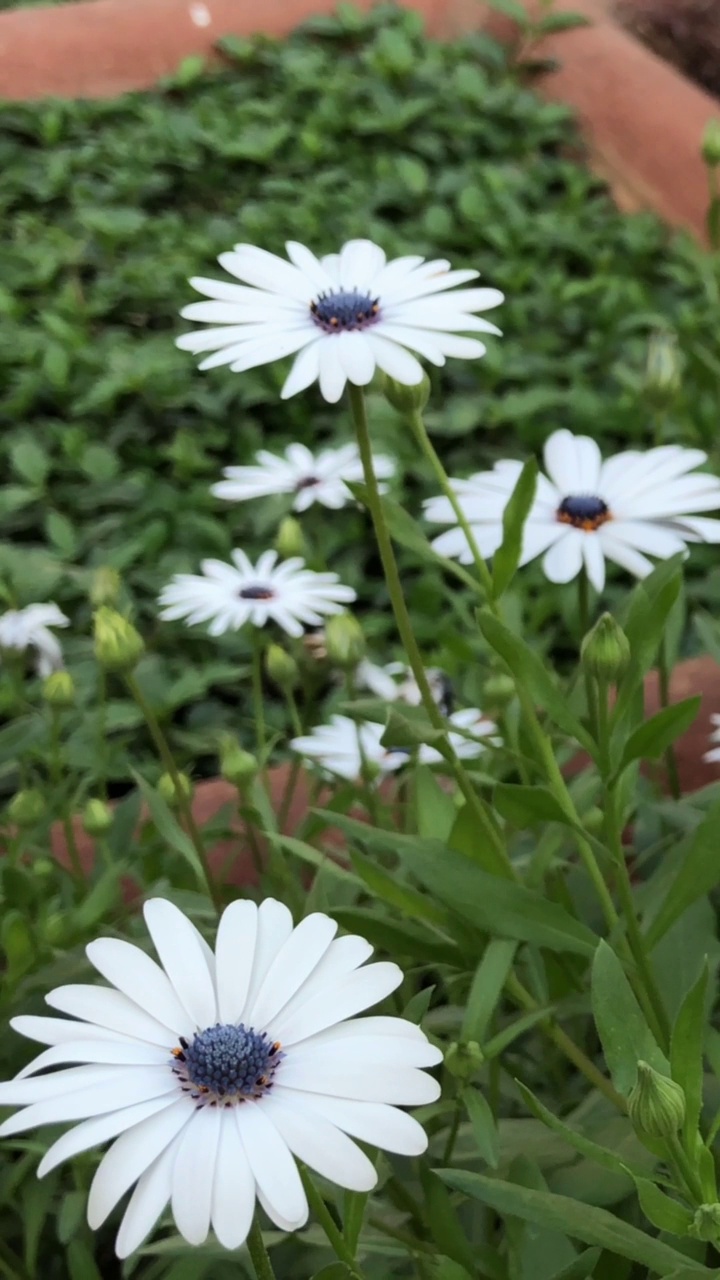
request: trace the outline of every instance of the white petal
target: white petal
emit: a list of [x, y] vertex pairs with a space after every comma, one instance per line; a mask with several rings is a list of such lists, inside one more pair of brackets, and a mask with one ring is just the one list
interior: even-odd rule
[[322, 396], [329, 403], [335, 403], [340, 399], [347, 380], [345, 370], [341, 361], [340, 350], [337, 344], [339, 335], [328, 335], [319, 345], [319, 383]]
[[286, 1099], [301, 1110], [307, 1107], [321, 1115], [339, 1128], [366, 1143], [397, 1154], [416, 1157], [427, 1149], [428, 1137], [419, 1122], [403, 1111], [384, 1103], [366, 1102], [304, 1093], [275, 1084], [272, 1096]]
[[366, 1061], [356, 1066], [346, 1059], [342, 1061], [328, 1060], [319, 1068], [316, 1062], [309, 1066], [301, 1062], [296, 1063], [293, 1055], [289, 1053], [279, 1069], [278, 1077], [285, 1087], [331, 1096], [403, 1106], [427, 1104], [436, 1101], [440, 1094], [440, 1084], [432, 1077], [417, 1068], [380, 1064], [375, 1072]]
[[[380, 1064], [417, 1067], [417, 1068], [437, 1066], [443, 1059], [442, 1051], [423, 1038], [400, 1036], [334, 1036], [332, 1028], [322, 1034], [292, 1046], [292, 1061], [322, 1070], [324, 1063], [330, 1060], [336, 1065], [350, 1066], [366, 1063], [373, 1067]], [[357, 1019], [356, 1025], [361, 1026], [364, 1019]]]
[[556, 583], [567, 583], [576, 577], [580, 571], [583, 562], [582, 539], [589, 536], [597, 537], [597, 534], [588, 534], [568, 526], [565, 536], [557, 541], [546, 554], [543, 560], [543, 570], [550, 581]]
[[88, 1225], [94, 1230], [101, 1226], [125, 1193], [195, 1115], [195, 1110], [185, 1097], [181, 1097], [175, 1103], [119, 1137], [104, 1157], [97, 1169], [90, 1188], [87, 1210]]
[[339, 358], [349, 381], [355, 385], [364, 386], [371, 381], [375, 371], [375, 362], [370, 348], [363, 334], [355, 332], [345, 332], [338, 335], [335, 339], [338, 350]]
[[138, 1078], [151, 1076], [154, 1080], [157, 1074], [155, 1068], [130, 1068], [122, 1066], [100, 1064], [70, 1067], [62, 1071], [34, 1077], [17, 1078], [0, 1083], [0, 1106], [21, 1106], [60, 1097], [85, 1088], [89, 1090], [95, 1086], [107, 1084], [108, 1091], [118, 1079], [133, 1075]]
[[375, 244], [369, 240], [359, 239], [347, 242], [343, 245], [339, 257], [339, 277], [343, 288], [349, 291], [355, 289], [363, 292], [370, 287], [385, 265], [385, 253]]
[[247, 1238], [255, 1211], [255, 1182], [234, 1116], [231, 1111], [224, 1111], [215, 1169], [212, 1206], [212, 1226], [221, 1245], [229, 1250], [239, 1248]]
[[544, 457], [547, 471], [551, 479], [564, 496], [582, 494], [603, 495], [599, 493], [602, 460], [598, 444], [590, 437], [575, 436], [565, 428], [552, 433], [545, 446]]
[[318, 338], [313, 342], [308, 343], [297, 355], [290, 372], [281, 391], [281, 399], [286, 399], [304, 390], [318, 378], [320, 367], [320, 352], [322, 345], [322, 339]]
[[268, 1218], [281, 1230], [290, 1233], [295, 1232], [303, 1226], [307, 1220], [307, 1216], [293, 1220], [288, 1219], [279, 1214], [262, 1191], [258, 1188], [256, 1192], [258, 1202]]
[[31, 1015], [19, 1015], [10, 1019], [10, 1025], [14, 1030], [28, 1038], [49, 1045], [58, 1045], [81, 1038], [102, 1040], [114, 1043], [128, 1044], [129, 1040], [128, 1036], [108, 1028], [74, 1020]]
[[248, 1022], [255, 1027], [263, 1027], [283, 1009], [310, 975], [327, 951], [337, 930], [337, 924], [329, 917], [321, 913], [313, 913], [302, 921], [294, 930], [275, 958], [252, 1005], [247, 1008], [246, 1015]]
[[196, 1110], [183, 1132], [174, 1165], [171, 1202], [173, 1215], [179, 1232], [189, 1244], [197, 1246], [205, 1241], [209, 1230], [216, 1161], [221, 1126], [228, 1118], [225, 1112], [219, 1108], [205, 1107]]
[[521, 560], [521, 565], [526, 564], [546, 550], [566, 534], [566, 526], [559, 522], [550, 522], [546, 523], [527, 521], [524, 527]]
[[257, 1103], [249, 1102], [233, 1109], [243, 1143], [258, 1190], [262, 1193], [271, 1209], [271, 1216], [277, 1214], [283, 1219], [299, 1225], [307, 1220], [308, 1207], [297, 1166], [287, 1146], [272, 1123], [263, 1113], [263, 1101]]
[[333, 278], [318, 259], [306, 246], [294, 241], [287, 241], [286, 246], [288, 256], [295, 266], [299, 268], [307, 279], [318, 292], [332, 290], [334, 286]]
[[351, 1017], [384, 998], [402, 982], [402, 972], [397, 965], [389, 962], [381, 962], [354, 971], [334, 984], [330, 984], [299, 1005], [294, 1002], [273, 1021], [271, 1034], [285, 1046], [293, 1044], [335, 1023]]
[[37, 1175], [42, 1177], [67, 1159], [118, 1136], [173, 1103], [175, 1099], [174, 1093], [152, 1099], [99, 1116], [93, 1117], [78, 1124], [58, 1138], [47, 1151], [38, 1166]]
[[365, 336], [377, 364], [384, 372], [404, 385], [416, 385], [421, 382], [424, 375], [422, 367], [413, 355], [402, 347], [388, 340], [381, 337], [377, 331], [369, 330]]
[[291, 935], [293, 928], [292, 916], [288, 908], [282, 903], [269, 897], [259, 905], [257, 920], [257, 934], [253, 964], [246, 1004], [238, 1017], [238, 1022], [243, 1020], [245, 1010], [252, 1007], [267, 973], [277, 954]]
[[681, 536], [676, 532], [653, 522], [640, 520], [614, 520], [611, 531], [613, 539], [624, 543], [639, 551], [662, 558], [668, 558], [685, 550], [685, 544]]
[[584, 565], [590, 582], [597, 592], [602, 592], [605, 582], [605, 564], [602, 547], [602, 539], [589, 535], [584, 540], [582, 545]]
[[246, 1003], [252, 970], [258, 926], [258, 912], [255, 903], [247, 900], [237, 900], [224, 909], [219, 923], [216, 942], [218, 1008], [220, 1021], [224, 1023], [235, 1023], [239, 1021]]
[[78, 1039], [47, 1049], [17, 1073], [16, 1079], [23, 1079], [45, 1068], [70, 1063], [77, 1063], [136, 1066], [141, 1065], [168, 1065], [168, 1053], [166, 1049], [143, 1042], [128, 1041], [117, 1043], [96, 1039], [85, 1040], [81, 1038], [81, 1029]]
[[[315, 341], [314, 329], [304, 325], [278, 333], [271, 331], [269, 335], [247, 343], [242, 350], [233, 349], [233, 357], [231, 367], [232, 372], [243, 372], [294, 354], [308, 344]], [[211, 368], [209, 359], [200, 364], [201, 369]]]
[[256, 288], [300, 301], [305, 301], [309, 304], [312, 299], [313, 289], [312, 285], [298, 268], [271, 253], [252, 245], [239, 244], [235, 246], [234, 251], [221, 254], [217, 260], [231, 274]]
[[305, 1041], [308, 1044], [317, 1044], [344, 1039], [356, 1039], [368, 1036], [377, 1037], [382, 1036], [401, 1037], [428, 1044], [425, 1034], [418, 1025], [402, 1017], [382, 1015], [371, 1015], [337, 1024]]
[[355, 935], [349, 935], [333, 941], [325, 954], [293, 999], [292, 1010], [293, 1016], [310, 1000], [319, 994], [335, 987], [342, 978], [358, 969], [373, 954], [373, 948], [366, 940]]
[[144, 914], [146, 923], [162, 965], [178, 997], [197, 1027], [203, 1029], [214, 1024], [217, 1018], [215, 991], [205, 956], [199, 944], [194, 928], [184, 914], [166, 899], [154, 898], [145, 903]]
[[80, 984], [58, 987], [45, 996], [46, 1003], [60, 1011], [130, 1037], [171, 1048], [172, 1040], [167, 1027], [158, 1022], [125, 995], [117, 991], [96, 986]]
[[720, 543], [720, 520], [716, 519], [693, 516], [686, 516], [676, 520], [674, 523], [681, 533], [690, 540], [696, 540], [712, 544]]
[[150, 1232], [170, 1200], [173, 1172], [182, 1135], [177, 1135], [164, 1149], [140, 1177], [129, 1201], [116, 1238], [116, 1255], [123, 1260], [134, 1252]]
[[322, 1176], [346, 1189], [362, 1192], [370, 1191], [377, 1184], [377, 1173], [372, 1163], [356, 1144], [340, 1130], [312, 1110], [293, 1106], [289, 1100], [274, 1096], [270, 1096], [263, 1100], [263, 1111], [270, 1119], [293, 1154]]
[[136, 1002], [141, 1000], [143, 1009], [177, 1035], [191, 1035], [194, 1029], [193, 1023], [177, 996], [167, 976], [155, 962], [137, 947], [122, 940], [103, 938], [90, 943], [86, 948], [86, 953], [91, 963], [106, 980]]
[[602, 526], [599, 532], [601, 536], [604, 555], [638, 578], [644, 578], [652, 571], [653, 565], [646, 557], [624, 542], [617, 538], [609, 531], [608, 526]]
[[153, 1069], [123, 1069], [112, 1080], [108, 1080], [30, 1105], [12, 1115], [0, 1125], [0, 1137], [15, 1134], [40, 1125], [84, 1119], [117, 1111], [134, 1104], [177, 1093], [177, 1082], [171, 1072], [158, 1072]]

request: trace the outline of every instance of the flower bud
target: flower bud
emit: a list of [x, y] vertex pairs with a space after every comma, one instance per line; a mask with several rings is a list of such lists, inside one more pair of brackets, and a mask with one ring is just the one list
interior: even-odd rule
[[661, 407], [671, 403], [675, 398], [681, 386], [681, 362], [678, 346], [677, 336], [668, 329], [651, 334], [648, 346], [644, 385], [648, 397]]
[[702, 140], [702, 156], [706, 165], [713, 168], [720, 165], [720, 120], [716, 119], [710, 119], [705, 128]]
[[56, 866], [50, 858], [36, 858], [32, 864], [32, 872], [39, 878], [44, 879], [53, 875], [56, 870]]
[[42, 820], [46, 812], [46, 804], [45, 799], [41, 791], [35, 788], [28, 788], [17, 792], [9, 803], [7, 812], [10, 823], [22, 829], [34, 827]]
[[693, 1222], [688, 1230], [688, 1234], [694, 1238], [707, 1243], [717, 1243], [720, 1239], [720, 1203], [701, 1204], [696, 1210]]
[[452, 1042], [445, 1056], [445, 1066], [450, 1073], [463, 1083], [467, 1083], [473, 1078], [484, 1063], [484, 1055], [478, 1043], [474, 1041], [464, 1043]]
[[668, 1138], [677, 1133], [684, 1123], [686, 1110], [685, 1094], [681, 1086], [671, 1079], [658, 1072], [642, 1059], [637, 1066], [637, 1080], [628, 1098], [628, 1112], [633, 1126], [640, 1135], [652, 1138]]
[[95, 572], [92, 579], [89, 593], [90, 601], [96, 609], [104, 606], [113, 606], [118, 602], [121, 586], [120, 576], [116, 570], [109, 566], [101, 566]]
[[180, 786], [180, 796], [178, 796], [175, 780], [170, 773], [163, 773], [157, 782], [157, 791], [169, 808], [178, 808], [183, 800], [188, 800], [192, 797], [193, 787], [190, 778], [184, 773], [178, 773], [178, 779]]
[[139, 633], [129, 621], [116, 611], [106, 606], [102, 606], [95, 613], [93, 619], [96, 658], [100, 665], [110, 671], [122, 672], [131, 670], [136, 666], [144, 651], [144, 643]]
[[430, 395], [431, 385], [428, 375], [424, 373], [421, 381], [413, 385], [405, 385], [384, 374], [381, 381], [382, 390], [388, 402], [400, 413], [422, 412], [426, 406]]
[[256, 775], [259, 769], [258, 761], [251, 753], [245, 750], [233, 739], [227, 738], [221, 746], [220, 757], [220, 771], [223, 778], [239, 789], [244, 788]]
[[602, 683], [616, 683], [620, 680], [627, 668], [630, 660], [630, 646], [627, 637], [612, 615], [606, 612], [599, 618], [597, 622], [584, 638], [581, 647], [581, 662], [586, 671]]
[[515, 694], [515, 682], [509, 674], [500, 673], [488, 676], [483, 687], [483, 706], [503, 706], [512, 700]]
[[82, 825], [85, 832], [92, 837], [101, 837], [111, 828], [113, 821], [113, 814], [108, 804], [100, 798], [92, 798], [87, 801], [82, 813]]
[[75, 703], [75, 685], [70, 673], [64, 670], [59, 670], [46, 677], [43, 683], [43, 699], [49, 706], [59, 709], [70, 709]]
[[299, 680], [299, 674], [298, 665], [294, 658], [284, 649], [279, 644], [271, 643], [266, 651], [265, 660], [265, 669], [270, 680], [282, 690], [289, 691], [297, 687]]
[[348, 612], [330, 616], [325, 625], [325, 645], [328, 658], [333, 665], [345, 670], [353, 670], [365, 655], [366, 646], [362, 629], [356, 617]]
[[307, 558], [307, 544], [299, 521], [291, 516], [287, 516], [280, 523], [275, 540], [275, 548], [282, 559], [296, 557]]

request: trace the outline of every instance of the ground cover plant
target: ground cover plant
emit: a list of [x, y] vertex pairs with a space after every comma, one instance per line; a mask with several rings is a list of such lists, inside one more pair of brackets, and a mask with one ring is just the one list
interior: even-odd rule
[[[447, 48], [425, 42], [413, 17], [386, 10], [318, 23], [284, 44], [229, 42], [229, 69], [208, 78], [192, 64], [163, 92], [113, 104], [4, 109], [4, 311], [14, 347], [7, 368], [0, 631], [3, 783], [0, 1273], [13, 1279], [254, 1277], [258, 1280], [636, 1280], [719, 1276], [717, 959], [717, 785], [680, 797], [673, 745], [699, 714], [698, 697], [668, 705], [668, 673], [682, 653], [716, 650], [720, 469], [715, 442], [717, 261], [647, 218], [622, 218], [568, 149], [578, 145], [565, 113], [536, 99], [496, 45], [478, 36]], [[204, 823], [201, 777], [222, 774], [224, 808]], [[661, 672], [661, 710], [646, 718], [642, 685], [653, 666]]]

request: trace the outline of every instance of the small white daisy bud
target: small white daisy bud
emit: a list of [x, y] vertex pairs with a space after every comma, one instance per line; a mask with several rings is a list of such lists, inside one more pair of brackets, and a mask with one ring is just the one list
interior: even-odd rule
[[628, 1098], [628, 1111], [631, 1122], [639, 1135], [651, 1138], [670, 1138], [683, 1126], [686, 1110], [686, 1099], [682, 1087], [670, 1078], [660, 1073], [642, 1059], [638, 1064], [637, 1080]]
[[329, 618], [325, 626], [325, 644], [329, 660], [334, 665], [345, 670], [352, 670], [361, 662], [365, 655], [366, 645], [362, 629], [356, 617], [349, 613], [342, 613]]
[[612, 615], [606, 612], [600, 618], [583, 640], [581, 648], [581, 661], [586, 671], [602, 683], [617, 683], [626, 671], [630, 660], [630, 645], [625, 633]]
[[95, 655], [99, 664], [107, 670], [120, 672], [132, 670], [138, 663], [144, 651], [143, 639], [133, 625], [118, 612], [106, 606], [102, 606], [95, 613], [93, 619], [95, 647]]
[[299, 521], [291, 516], [287, 516], [281, 522], [275, 540], [275, 548], [282, 559], [287, 559], [298, 556], [304, 559], [307, 554], [307, 544]]
[[121, 586], [120, 576], [116, 570], [109, 566], [101, 566], [94, 573], [90, 587], [89, 596], [91, 602], [96, 609], [104, 606], [113, 606], [118, 602]]
[[431, 384], [428, 375], [424, 373], [421, 381], [413, 385], [405, 385], [386, 375], [382, 375], [382, 387], [385, 397], [392, 406], [401, 413], [416, 412], [422, 412], [426, 406], [431, 392]]
[[704, 162], [709, 166], [714, 168], [720, 165], [720, 120], [716, 119], [711, 119], [707, 124], [704, 131], [702, 142], [702, 154]]
[[100, 798], [92, 798], [87, 801], [82, 813], [82, 825], [85, 832], [92, 837], [102, 836], [108, 832], [113, 822], [113, 814], [108, 804]]
[[61, 710], [71, 708], [75, 702], [75, 684], [69, 672], [62, 670], [53, 673], [46, 678], [43, 684], [43, 699], [50, 706]]
[[257, 760], [252, 754], [241, 747], [235, 740], [227, 738], [222, 745], [220, 755], [220, 771], [223, 778], [239, 789], [247, 785], [257, 774], [259, 767]]
[[184, 773], [178, 773], [181, 794], [179, 796], [175, 780], [170, 773], [163, 773], [159, 779], [157, 785], [157, 791], [169, 808], [177, 808], [183, 799], [188, 800], [192, 797], [193, 787], [190, 778]]
[[290, 691], [296, 688], [299, 682], [299, 671], [298, 664], [292, 656], [278, 644], [269, 644], [265, 657], [265, 668], [269, 679], [283, 691]]
[[9, 803], [7, 812], [8, 818], [11, 824], [21, 829], [28, 829], [34, 827], [44, 818], [47, 806], [42, 792], [34, 787], [18, 791]]

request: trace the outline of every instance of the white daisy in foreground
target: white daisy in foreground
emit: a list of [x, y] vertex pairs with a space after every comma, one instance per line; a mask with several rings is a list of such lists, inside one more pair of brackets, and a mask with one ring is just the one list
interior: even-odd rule
[[248, 623], [261, 628], [271, 619], [291, 636], [301, 637], [304, 626], [318, 626], [324, 616], [341, 612], [345, 605], [355, 600], [356, 594], [353, 589], [340, 583], [336, 573], [309, 571], [301, 558], [294, 557], [278, 564], [276, 551], [264, 551], [254, 567], [242, 550], [233, 550], [233, 565], [212, 559], [202, 561], [202, 575], [178, 574], [162, 591], [159, 600], [162, 620], [185, 620], [189, 624], [209, 622], [209, 633], [214, 636], [239, 629]]
[[329, 723], [317, 726], [309, 734], [292, 739], [289, 744], [292, 750], [312, 761], [333, 774], [351, 781], [359, 779], [365, 767], [374, 776], [381, 777], [397, 770], [408, 762], [408, 752], [402, 749], [389, 749], [381, 745], [381, 739], [385, 732], [385, 725], [372, 722], [357, 722], [348, 717], [337, 714], [332, 716]]
[[[583, 566], [593, 586], [600, 592], [604, 586], [606, 557], [642, 579], [653, 567], [647, 556], [665, 559], [685, 550], [687, 542], [720, 542], [720, 521], [694, 514], [720, 508], [720, 479], [696, 469], [708, 460], [703, 451], [671, 445], [641, 451], [626, 451], [603, 461], [595, 440], [563, 430], [555, 431], [545, 444], [544, 459], [548, 476], [539, 475], [536, 495], [524, 529], [522, 565], [544, 552], [543, 569], [550, 582], [565, 583], [575, 578]], [[452, 483], [484, 557], [491, 557], [502, 541], [502, 516], [521, 471], [521, 462], [501, 461], [492, 470]], [[463, 532], [456, 526], [436, 538], [432, 544], [438, 552], [470, 564], [472, 556]], [[450, 503], [444, 496], [425, 502], [425, 517], [437, 523], [456, 524]]]
[[189, 1244], [202, 1245], [211, 1226], [224, 1248], [239, 1248], [248, 1236], [257, 1200], [280, 1230], [293, 1231], [307, 1222], [308, 1206], [294, 1156], [343, 1188], [364, 1192], [376, 1185], [376, 1169], [351, 1137], [395, 1153], [418, 1156], [428, 1143], [420, 1124], [397, 1107], [434, 1102], [440, 1094], [438, 1083], [420, 1069], [438, 1064], [442, 1056], [415, 1025], [397, 1017], [354, 1017], [398, 988], [403, 974], [395, 964], [383, 962], [362, 967], [373, 951], [361, 937], [335, 938], [337, 926], [326, 914], [310, 914], [295, 929], [288, 909], [276, 900], [232, 902], [220, 919], [214, 953], [184, 914], [164, 899], [148, 901], [143, 912], [161, 965], [137, 947], [117, 939], [100, 939], [87, 946], [88, 959], [111, 986], [71, 985], [54, 989], [45, 1000], [68, 1018], [21, 1016], [10, 1021], [16, 1031], [49, 1047], [0, 1090], [0, 1105], [22, 1107], [0, 1126], [0, 1135], [12, 1135], [49, 1124], [82, 1121], [53, 1143], [39, 1165], [39, 1177], [76, 1154], [116, 1138], [92, 1178], [87, 1211], [91, 1229], [100, 1227], [133, 1185], [116, 1241], [119, 1258], [136, 1251], [169, 1204], [177, 1229]]
[[[711, 744], [720, 744], [720, 714], [715, 713], [711, 713], [710, 720], [714, 727], [709, 736], [709, 740]], [[703, 761], [709, 763], [720, 762], [720, 745], [715, 745], [703, 755]]]
[[55, 604], [33, 603], [20, 610], [10, 610], [0, 616], [0, 653], [3, 649], [24, 652], [30, 649], [35, 652], [37, 674], [44, 678], [63, 667], [62, 651], [58, 640], [48, 628], [69, 626], [69, 620]]
[[190, 304], [180, 313], [185, 319], [203, 322], [212, 327], [183, 335], [176, 342], [181, 349], [197, 354], [211, 352], [199, 365], [202, 370], [226, 364], [237, 373], [295, 354], [296, 358], [281, 393], [285, 399], [319, 381], [321, 395], [329, 402], [338, 402], [347, 381], [360, 386], [369, 384], [377, 367], [405, 386], [420, 383], [424, 371], [412, 351], [441, 367], [448, 356], [469, 359], [485, 355], [485, 344], [467, 333], [500, 333], [497, 327], [473, 314], [494, 308], [504, 300], [497, 288], [456, 289], [479, 276], [476, 270], [451, 270], [448, 260], [426, 261], [416, 254], [388, 261], [382, 249], [369, 240], [352, 240], [337, 253], [318, 258], [299, 242], [286, 242], [289, 261], [252, 245], [240, 244], [217, 259], [222, 267], [243, 284], [204, 278], [191, 278], [192, 286], [211, 300]]
[[[363, 482], [363, 470], [357, 446], [354, 442], [338, 448], [325, 448], [315, 455], [303, 444], [295, 443], [288, 446], [283, 457], [262, 449], [256, 455], [256, 466], [230, 466], [223, 471], [224, 479], [212, 486], [211, 491], [216, 497], [235, 502], [275, 495], [293, 495], [292, 510], [301, 513], [317, 502], [330, 509], [340, 509], [353, 499], [346, 483]], [[375, 455], [372, 468], [380, 481], [389, 479], [395, 472], [394, 460], [384, 455]], [[381, 492], [388, 487], [381, 482]]]

